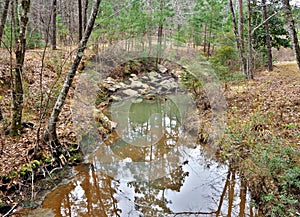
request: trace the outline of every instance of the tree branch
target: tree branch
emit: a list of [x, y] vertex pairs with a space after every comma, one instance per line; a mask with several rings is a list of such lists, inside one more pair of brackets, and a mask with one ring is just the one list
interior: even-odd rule
[[252, 30], [251, 35], [253, 35], [255, 31], [267, 22], [274, 16], [278, 14], [280, 12], [278, 11], [276, 12], [270, 16], [265, 20], [262, 22]]

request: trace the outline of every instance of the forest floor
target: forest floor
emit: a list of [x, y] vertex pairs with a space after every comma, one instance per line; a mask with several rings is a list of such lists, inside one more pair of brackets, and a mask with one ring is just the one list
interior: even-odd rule
[[231, 162], [235, 162], [239, 172], [248, 184], [251, 192], [252, 198], [260, 203], [263, 213], [268, 216], [300, 216], [300, 106], [300, 74], [295, 62], [281, 62], [274, 65], [274, 72], [260, 71], [255, 73], [254, 80], [235, 83], [227, 83], [225, 92], [226, 100], [228, 104], [227, 117], [227, 125], [226, 134], [223, 142], [221, 155], [226, 159], [230, 159]]
[[[224, 92], [228, 106], [227, 115], [227, 129], [221, 151], [221, 157], [236, 163], [243, 178], [248, 181], [253, 197], [265, 205], [264, 212], [269, 214], [280, 208], [285, 213], [287, 208], [293, 217], [300, 213], [300, 206], [294, 202], [300, 201], [300, 98], [300, 75], [295, 62], [281, 62], [276, 64], [273, 72], [261, 71], [256, 72], [254, 80], [229, 82], [224, 85]], [[24, 201], [35, 199], [36, 193], [46, 186], [36, 186], [32, 190], [32, 167], [37, 175], [44, 173], [47, 178], [51, 173], [46, 166], [40, 166], [40, 161], [33, 158], [33, 151], [37, 144], [43, 147], [44, 153], [41, 159], [51, 165], [51, 159], [49, 151], [41, 142], [44, 127], [58, 92], [61, 87], [64, 76], [67, 71], [70, 57], [65, 51], [60, 50], [46, 56], [42, 67], [43, 50], [27, 52], [24, 71], [24, 86], [25, 92], [24, 115], [24, 121], [35, 124], [33, 128], [26, 128], [19, 138], [13, 138], [5, 134], [9, 128], [10, 118], [10, 63], [8, 54], [0, 56], [0, 102], [4, 118], [0, 123], [0, 208], [7, 206], [8, 210], [15, 205], [24, 205]], [[73, 129], [70, 107], [75, 85], [73, 84], [58, 125], [58, 133], [61, 141], [69, 150], [70, 144], [76, 143], [76, 136]], [[53, 183], [52, 188], [60, 179], [56, 177], [52, 177]], [[6, 213], [6, 209], [2, 209], [2, 213]], [[43, 93], [42, 104], [41, 101], [41, 93]], [[37, 136], [39, 130], [41, 135]]]

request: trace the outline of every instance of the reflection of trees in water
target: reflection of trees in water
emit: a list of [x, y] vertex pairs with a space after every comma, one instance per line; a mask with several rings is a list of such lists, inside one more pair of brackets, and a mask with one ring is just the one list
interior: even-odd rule
[[[145, 142], [145, 144], [131, 144], [121, 139], [115, 131], [111, 137], [106, 140], [105, 145], [100, 147], [93, 156], [94, 166], [80, 166], [78, 174], [71, 183], [59, 187], [48, 195], [44, 202], [44, 208], [54, 208], [59, 216], [125, 216], [128, 208], [120, 203], [121, 198], [131, 204], [129, 212], [134, 213], [142, 213], [145, 217], [160, 216], [204, 216], [253, 217], [257, 216], [248, 205], [246, 183], [241, 179], [236, 179], [236, 173], [229, 168], [223, 188], [212, 188], [212, 201], [215, 201], [214, 208], [206, 212], [192, 211], [174, 212], [170, 206], [172, 198], [167, 198], [165, 194], [169, 191], [179, 192], [189, 174], [183, 170], [183, 164], [187, 163], [189, 158], [184, 159], [180, 154], [173, 154], [182, 151], [177, 143], [181, 135], [180, 113], [172, 103], [154, 101], [150, 103], [137, 103], [131, 105], [127, 126], [130, 133], [130, 138], [139, 142]], [[122, 177], [127, 177], [128, 175], [136, 181], [127, 181], [127, 187], [135, 192], [127, 196], [121, 186]], [[127, 164], [124, 160], [129, 158], [137, 164]], [[146, 140], [139, 139], [139, 135], [149, 135]], [[152, 176], [158, 171], [165, 175]], [[240, 181], [239, 189], [235, 185]], [[184, 198], [181, 200], [188, 200], [191, 198]], [[117, 181], [118, 176], [121, 180]], [[161, 134], [156, 130], [160, 130]]]
[[145, 100], [141, 103], [135, 103], [130, 106], [129, 115], [126, 131], [127, 132], [125, 141], [121, 139], [113, 144], [111, 144], [111, 148], [115, 154], [123, 158], [124, 159], [128, 157], [132, 159], [135, 162], [150, 162], [163, 159], [176, 144], [180, 135], [180, 114], [175, 104], [169, 100], [162, 102]]
[[94, 170], [93, 166], [89, 167], [86, 165], [80, 169], [80, 170], [74, 181], [65, 185], [60, 186], [54, 191], [49, 193], [45, 199], [43, 203], [43, 208], [48, 208], [55, 209], [56, 216], [80, 216], [84, 217], [95, 216], [111, 217], [116, 216], [120, 216], [121, 210], [119, 209], [117, 204], [118, 202], [115, 197], [116, 189], [118, 188], [119, 182], [115, 181], [110, 177], [103, 173], [99, 173]]
[[[126, 216], [129, 207], [119, 204], [121, 197], [131, 204], [130, 213], [143, 213], [143, 216], [203, 216], [212, 216], [219, 217], [223, 216], [234, 217], [258, 217], [259, 215], [255, 214], [252, 207], [249, 207], [249, 198], [247, 198], [247, 193], [246, 184], [243, 179], [237, 177], [235, 172], [229, 168], [223, 188], [216, 189], [216, 194], [212, 196], [216, 204], [215, 209], [208, 210], [204, 212], [198, 211], [192, 211], [174, 212], [169, 206], [172, 202], [172, 198], [169, 198], [164, 194], [168, 191], [180, 192], [186, 178], [189, 174], [185, 172], [182, 165], [177, 165], [171, 164], [166, 166], [169, 173], [168, 175], [154, 180], [144, 181], [130, 181], [124, 183], [127, 184], [127, 190], [121, 184], [122, 180], [118, 181], [104, 173], [98, 171], [92, 166], [83, 166], [78, 169], [79, 173], [73, 181], [65, 185], [60, 186], [54, 191], [48, 194], [43, 204], [43, 208], [50, 208], [55, 210], [57, 216], [112, 216]], [[126, 192], [130, 187], [132, 195], [127, 195]], [[182, 198], [182, 200], [190, 200], [190, 198]], [[237, 187], [238, 182], [240, 186]]]
[[[217, 206], [217, 210], [205, 211], [207, 212], [197, 211], [188, 211], [172, 213], [174, 217], [175, 216], [191, 216], [189, 215], [205, 216], [210, 215], [208, 216], [220, 217], [224, 216], [231, 217], [260, 217], [260, 214], [256, 214], [253, 208], [249, 202], [247, 196], [247, 187], [244, 178], [236, 179], [236, 172], [229, 167], [223, 189], [218, 189], [220, 194], [219, 199], [216, 194], [214, 197]], [[240, 201], [236, 204], [237, 199]], [[239, 181], [239, 183], [236, 182]], [[237, 185], [238, 183], [238, 189]], [[222, 190], [222, 192], [219, 191]]]
[[147, 182], [138, 182], [134, 181], [127, 184], [134, 189], [135, 193], [134, 202], [138, 211], [142, 212], [144, 217], [160, 216], [164, 214], [169, 214], [173, 212], [166, 206], [173, 201], [167, 199], [165, 196], [165, 190], [171, 190], [179, 192], [181, 187], [185, 181], [185, 177], [188, 176], [188, 172], [183, 172], [182, 166], [177, 166], [179, 167], [170, 168], [168, 169], [172, 171], [169, 175], [155, 180], [151, 180]]

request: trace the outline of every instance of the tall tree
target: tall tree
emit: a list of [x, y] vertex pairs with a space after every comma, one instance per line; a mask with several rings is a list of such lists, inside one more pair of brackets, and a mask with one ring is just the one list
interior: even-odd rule
[[28, 16], [30, 8], [30, 0], [21, 0], [21, 4], [17, 7], [20, 7], [18, 11], [19, 11], [19, 18], [20, 16], [19, 24], [20, 24], [18, 37], [15, 38], [16, 48], [15, 47], [16, 63], [15, 70], [13, 71], [12, 75], [12, 120], [10, 133], [13, 137], [19, 134], [22, 128], [22, 121], [23, 99], [23, 94], [22, 77], [24, 60], [25, 56], [26, 46], [26, 31], [29, 19]]
[[209, 21], [209, 28], [208, 39], [209, 37], [207, 48], [207, 56], [209, 59], [211, 52], [211, 48], [210, 50], [211, 45], [212, 31], [213, 25], [214, 9], [214, 3], [215, 2], [211, 1], [211, 7], [210, 7], [211, 9]]
[[56, 25], [57, 9], [57, 0], [53, 0], [52, 5], [52, 33], [51, 42], [52, 50], [56, 50]]
[[282, 0], [283, 8], [283, 10], [287, 26], [289, 32], [294, 53], [298, 66], [300, 72], [300, 50], [299, 43], [295, 26], [295, 22], [293, 18], [292, 12], [289, 0]]
[[82, 1], [80, 0], [78, 0], [78, 30], [79, 36], [78, 36], [79, 38], [79, 42], [82, 38], [83, 22], [82, 17]]
[[7, 17], [9, 6], [10, 0], [5, 0], [4, 5], [4, 7], [2, 13], [0, 24], [0, 45], [1, 45], [3, 33], [4, 33], [4, 29]]
[[272, 54], [271, 45], [270, 34], [269, 27], [268, 14], [267, 9], [266, 0], [262, 0], [263, 17], [264, 19], [266, 35], [266, 40], [268, 56], [268, 69], [269, 71], [273, 71]]
[[236, 18], [236, 16], [233, 5], [233, 1], [231, 0], [229, 0], [229, 4], [232, 17], [233, 29], [235, 37], [238, 50], [240, 59], [241, 61], [241, 66], [244, 76], [245, 74], [248, 78], [248, 74], [246, 68], [247, 68], [246, 59], [244, 56], [243, 49], [242, 50], [241, 38], [239, 34], [238, 29]]
[[97, 16], [99, 7], [101, 0], [94, 0], [93, 2], [92, 11], [88, 22], [87, 27], [81, 40], [78, 45], [76, 54], [69, 71], [65, 79], [64, 84], [60, 92], [55, 104], [48, 122], [48, 125], [46, 129], [44, 139], [50, 146], [52, 150], [54, 157], [58, 159], [62, 153], [62, 147], [58, 139], [56, 129], [56, 125], [58, 121], [59, 115], [60, 114], [66, 98], [72, 83], [76, 74], [76, 72], [81, 60], [87, 44], [89, 38], [93, 29], [94, 24]]
[[247, 3], [248, 9], [248, 18], [247, 16], [248, 24], [248, 46], [247, 63], [247, 71], [248, 79], [253, 79], [253, 72], [252, 55], [252, 42], [251, 19], [251, 0], [248, 0], [248, 5]]
[[245, 66], [244, 67], [243, 71], [247, 71], [247, 69], [246, 58], [244, 57], [245, 53], [245, 48], [244, 31], [244, 13], [243, 4], [243, 0], [238, 0], [238, 12], [239, 10], [238, 17], [238, 35], [240, 42], [241, 47], [241, 51], [243, 55], [243, 57], [242, 62], [245, 63], [241, 66]]
[[241, 42], [241, 46], [243, 53], [245, 49], [244, 32], [244, 21], [243, 4], [243, 0], [238, 0], [238, 6], [239, 10], [238, 17], [238, 31], [240, 38]]
[[85, 30], [86, 29], [87, 21], [87, 14], [88, 16], [87, 12], [88, 8], [88, 3], [89, 1], [88, 0], [84, 0], [83, 16], [83, 29]]
[[159, 46], [157, 59], [156, 60], [156, 64], [160, 63], [161, 62], [161, 58], [159, 58], [161, 55], [161, 50], [163, 35], [163, 28], [165, 21], [164, 13], [162, 12], [164, 12], [164, 8], [165, 4], [164, 0], [160, 0], [159, 12], [160, 16], [159, 17], [158, 32], [157, 34], [158, 38], [158, 42]]

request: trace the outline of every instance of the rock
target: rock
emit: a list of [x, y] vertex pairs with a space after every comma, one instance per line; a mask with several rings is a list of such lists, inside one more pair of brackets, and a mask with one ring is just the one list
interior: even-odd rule
[[175, 82], [170, 79], [171, 80], [166, 80], [162, 81], [159, 85], [167, 89], [171, 89], [179, 87], [179, 84]]
[[143, 85], [143, 83], [139, 81], [132, 81], [130, 85], [131, 88], [141, 88]]
[[132, 103], [137, 104], [142, 102], [144, 100], [141, 98], [132, 98], [131, 101]]
[[143, 89], [139, 89], [138, 92], [142, 95], [143, 95], [147, 94], [149, 90]]
[[108, 83], [104, 82], [106, 83], [103, 83], [103, 87], [109, 91], [114, 92], [118, 89], [120, 89], [118, 87], [113, 84]]
[[155, 71], [152, 71], [149, 73], [149, 77], [157, 77], [158, 75], [159, 74]]
[[110, 92], [114, 92], [118, 90], [117, 89], [116, 87], [110, 87], [112, 88], [107, 88]]
[[121, 82], [119, 82], [118, 85], [122, 88], [127, 88], [128, 87], [125, 83]]
[[130, 87], [134, 89], [138, 88], [149, 89], [149, 85], [146, 84], [139, 81], [132, 81]]
[[138, 77], [137, 76], [129, 78], [129, 81], [137, 81], [138, 79]]
[[121, 99], [121, 97], [113, 95], [112, 94], [111, 99], [114, 101], [120, 101]]
[[142, 76], [142, 78], [141, 79], [145, 81], [149, 81], [151, 79], [147, 76]]
[[144, 96], [144, 98], [148, 100], [152, 100], [156, 99], [156, 95], [151, 93]]
[[116, 87], [114, 88], [118, 89], [122, 88], [122, 86], [118, 84], [114, 86]]
[[158, 64], [158, 68], [159, 72], [164, 73], [166, 73], [168, 70], [165, 66]]
[[124, 94], [131, 97], [139, 95], [138, 94], [138, 92], [134, 90], [130, 89], [127, 89], [123, 91]]
[[138, 78], [136, 74], [132, 73], [131, 75], [130, 73], [130, 77], [134, 80], [138, 80]]
[[113, 78], [109, 77], [107, 77], [105, 81], [105, 83], [110, 84], [115, 84], [115, 80]]

